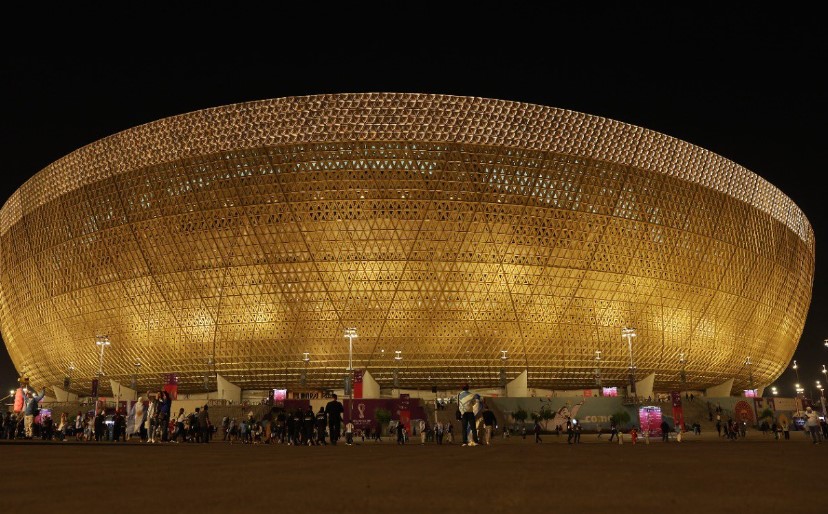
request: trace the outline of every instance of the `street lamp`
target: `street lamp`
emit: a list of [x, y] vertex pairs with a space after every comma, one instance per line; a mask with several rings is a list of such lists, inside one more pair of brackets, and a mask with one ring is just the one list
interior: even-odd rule
[[500, 387], [505, 387], [507, 383], [507, 377], [505, 368], [506, 362], [508, 359], [507, 350], [501, 350], [501, 354], [500, 359], [502, 363], [499, 373], [499, 383]]
[[353, 399], [353, 368], [352, 364], [353, 344], [353, 339], [357, 338], [358, 336], [356, 327], [350, 327], [345, 329], [344, 336], [349, 339], [349, 350], [348, 373], [345, 384], [349, 397], [349, 421], [352, 417]]
[[105, 348], [111, 344], [108, 335], [101, 335], [96, 337], [96, 344], [100, 349], [100, 354], [98, 375], [103, 376], [103, 364], [104, 352]]
[[303, 357], [302, 361], [304, 362], [304, 367], [302, 372], [300, 376], [300, 384], [303, 388], [306, 386], [307, 376], [307, 372], [308, 366], [310, 361], [309, 352], [303, 352]]
[[134, 365], [135, 370], [131, 378], [131, 382], [130, 384], [131, 388], [137, 392], [137, 376], [142, 365], [140, 359], [137, 359]]
[[397, 389], [399, 388], [399, 365], [402, 359], [401, 352], [400, 350], [396, 350], [394, 359], [395, 361], [395, 368], [393, 372], [393, 387]]
[[772, 391], [773, 396], [777, 396], [778, 394], [777, 388], [775, 386], [771, 388], [771, 393]]

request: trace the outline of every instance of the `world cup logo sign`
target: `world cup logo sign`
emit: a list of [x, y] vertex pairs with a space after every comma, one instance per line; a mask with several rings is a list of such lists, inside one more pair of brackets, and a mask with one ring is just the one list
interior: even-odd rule
[[364, 419], [365, 417], [366, 405], [363, 403], [359, 403], [357, 406], [358, 414], [360, 419]]

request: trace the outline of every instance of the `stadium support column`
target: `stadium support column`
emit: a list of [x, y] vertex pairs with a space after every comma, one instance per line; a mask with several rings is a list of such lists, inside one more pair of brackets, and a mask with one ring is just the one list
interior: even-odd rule
[[363, 373], [363, 379], [362, 388], [363, 386], [362, 398], [367, 399], [380, 399], [380, 389], [379, 385], [367, 370]]
[[519, 398], [528, 396], [528, 370], [525, 370], [513, 380], [507, 383], [505, 388], [506, 390], [506, 396], [511, 398], [515, 397]]
[[57, 402], [74, 402], [78, 400], [78, 395], [62, 389], [53, 385], [54, 394], [55, 392], [55, 397]]
[[132, 389], [121, 384], [118, 381], [110, 379], [110, 382], [113, 398], [116, 402], [125, 400], [128, 401], [133, 401], [137, 400], [138, 394], [136, 390]]
[[651, 374], [636, 382], [636, 390], [639, 397], [640, 398], [645, 400], [653, 397], [653, 391], [654, 385], [655, 373], [651, 373]]
[[220, 375], [216, 374], [219, 399], [228, 400], [235, 404], [241, 404], [241, 388], [233, 384]]
[[731, 393], [733, 385], [734, 379], [729, 379], [721, 384], [707, 388], [705, 392], [705, 396], [711, 398], [716, 398], [729, 397]]

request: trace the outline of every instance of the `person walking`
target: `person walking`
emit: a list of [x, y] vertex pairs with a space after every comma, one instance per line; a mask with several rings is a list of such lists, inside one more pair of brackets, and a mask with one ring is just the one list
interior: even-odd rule
[[574, 440], [575, 444], [580, 444], [581, 432], [582, 428], [580, 423], [578, 423], [576, 419], [574, 420], [573, 420], [575, 436]]
[[353, 444], [353, 438], [354, 426], [351, 420], [347, 420], [345, 426], [345, 430], [346, 444], [350, 446]]
[[573, 420], [569, 417], [568, 416], [566, 420], [567, 442], [568, 444], [572, 444], [574, 437], [574, 429]]
[[450, 445], [454, 443], [453, 434], [453, 424], [450, 422], [448, 422], [444, 431], [444, 433], [447, 437], [447, 441]]
[[399, 445], [403, 445], [405, 441], [404, 440], [404, 434], [405, 428], [403, 423], [402, 422], [398, 422], [396, 428], [397, 440], [397, 444]]
[[[474, 410], [476, 404], [480, 399], [479, 395], [469, 392], [469, 385], [465, 384], [458, 396], [458, 408], [461, 416], [463, 431], [463, 446], [475, 446], [479, 443], [478, 436], [475, 424], [475, 414]], [[469, 442], [469, 432], [471, 432], [472, 440]]]
[[533, 429], [535, 437], [535, 443], [541, 443], [542, 441], [540, 436], [541, 432], [541, 427], [539, 423], [540, 422], [536, 420]]
[[486, 406], [483, 412], [482, 417], [484, 425], [484, 445], [490, 445], [491, 439], [492, 434], [497, 423], [496, 417], [492, 411]]
[[339, 439], [342, 420], [342, 415], [344, 412], [344, 408], [341, 402], [339, 402], [336, 394], [332, 394], [332, 400], [325, 406], [325, 412], [328, 419], [328, 426], [330, 433], [330, 440], [332, 445], [336, 445], [337, 440]]
[[320, 407], [319, 411], [316, 415], [315, 418], [317, 441], [317, 445], [328, 445], [325, 439], [326, 431], [326, 416], [325, 412], [324, 407]]
[[186, 442], [185, 428], [184, 426], [186, 418], [184, 408], [180, 408], [178, 415], [176, 419], [176, 427], [175, 431], [172, 436], [171, 441], [177, 443], [178, 441], [178, 437], [181, 436], [182, 442]]
[[426, 432], [427, 428], [425, 420], [419, 420], [418, 427], [418, 429], [420, 437], [421, 445], [425, 445], [426, 436]]
[[661, 423], [662, 441], [666, 443], [667, 442], [669, 442], [669, 433], [670, 429], [669, 425], [665, 419]]
[[820, 430], [820, 426], [819, 417], [816, 411], [814, 411], [809, 405], [805, 412], [805, 416], [806, 420], [805, 425], [810, 433], [812, 440], [812, 444], [821, 444], [818, 436], [818, 431]]
[[611, 421], [610, 426], [610, 435], [609, 442], [611, 443], [613, 442], [613, 438], [618, 438], [618, 431], [616, 423], [613, 421]]

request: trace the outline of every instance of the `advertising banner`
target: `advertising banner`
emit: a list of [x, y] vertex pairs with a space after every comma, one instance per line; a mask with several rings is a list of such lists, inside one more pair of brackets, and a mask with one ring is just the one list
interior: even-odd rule
[[672, 403], [672, 411], [674, 420], [676, 427], [680, 427], [683, 432], [685, 429], [685, 424], [683, 414], [682, 399], [680, 391], [671, 391], [670, 395]]
[[353, 396], [355, 399], [359, 399], [363, 397], [363, 370], [353, 370]]
[[403, 424], [408, 434], [412, 434], [410, 423], [411, 418], [410, 405], [410, 394], [400, 394], [399, 405], [399, 422]]
[[662, 434], [661, 428], [662, 416], [661, 408], [653, 406], [647, 406], [639, 408], [639, 416], [641, 427], [641, 436], [648, 432], [651, 437], [660, 437]]

